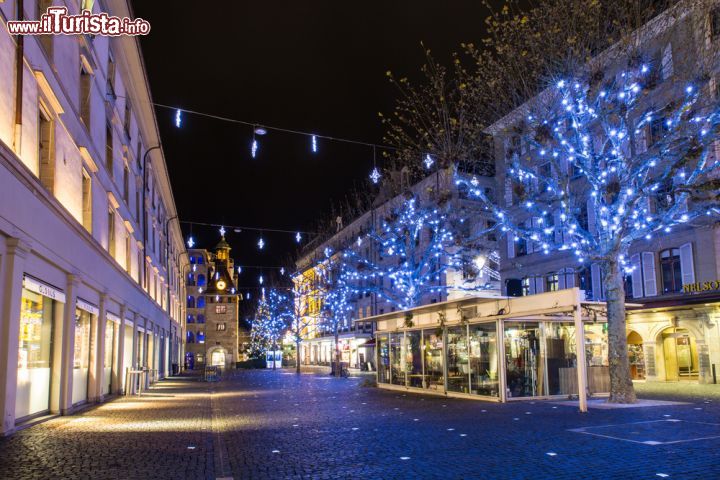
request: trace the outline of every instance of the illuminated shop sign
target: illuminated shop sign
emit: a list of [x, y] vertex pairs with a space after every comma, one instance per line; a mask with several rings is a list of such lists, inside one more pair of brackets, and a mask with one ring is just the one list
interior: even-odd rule
[[62, 303], [65, 303], [66, 297], [62, 291], [41, 282], [29, 276], [24, 276], [23, 281], [23, 287], [26, 289]]
[[711, 281], [699, 282], [688, 284], [683, 284], [683, 293], [693, 293], [700, 292], [713, 291], [720, 290], [720, 280], [715, 280]]

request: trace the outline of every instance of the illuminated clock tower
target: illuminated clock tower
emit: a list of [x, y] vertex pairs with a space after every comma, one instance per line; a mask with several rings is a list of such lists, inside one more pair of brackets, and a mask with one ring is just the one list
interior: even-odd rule
[[[240, 296], [237, 290], [237, 278], [234, 274], [234, 262], [230, 255], [231, 248], [224, 236], [225, 231], [221, 228], [221, 239], [214, 249], [213, 253], [203, 250], [191, 250], [191, 256], [201, 251], [209, 259], [207, 267], [206, 287], [201, 292], [203, 300], [203, 324], [198, 323], [193, 327], [196, 331], [194, 339], [194, 346], [188, 343], [186, 351], [195, 353], [194, 369], [206, 366], [220, 366], [224, 368], [234, 368], [239, 360], [238, 329]], [[188, 325], [188, 332], [192, 329]]]

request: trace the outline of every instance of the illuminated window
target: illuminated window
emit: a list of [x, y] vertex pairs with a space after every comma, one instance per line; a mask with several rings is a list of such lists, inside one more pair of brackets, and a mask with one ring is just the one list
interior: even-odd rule
[[216, 330], [219, 331], [225, 331], [226, 329], [226, 323], [218, 323], [216, 326]]

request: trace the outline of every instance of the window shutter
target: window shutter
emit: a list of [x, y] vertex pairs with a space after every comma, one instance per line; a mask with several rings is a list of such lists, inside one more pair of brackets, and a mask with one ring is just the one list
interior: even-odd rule
[[593, 236], [597, 233], [596, 214], [594, 201], [592, 198], [587, 200], [587, 206], [588, 230]]
[[642, 252], [642, 269], [643, 273], [644, 295], [647, 297], [657, 295], [657, 283], [655, 269], [655, 256], [653, 252]]
[[535, 278], [531, 276], [532, 277], [528, 277], [528, 287], [529, 293], [530, 295], [534, 295], [536, 293], [535, 284]]
[[544, 287], [545, 277], [534, 277], [533, 279], [535, 283], [535, 292], [538, 293], [543, 293], [544, 291]]
[[558, 273], [558, 290], [562, 290], [566, 288], [566, 276], [565, 269], [561, 269]]
[[680, 246], [680, 256], [681, 272], [682, 284], [686, 285], [695, 283], [694, 261], [693, 256], [693, 249], [691, 243], [687, 243]]
[[507, 258], [514, 258], [515, 256], [515, 247], [514, 236], [513, 232], [509, 231], [508, 231], [506, 235], [507, 243]]
[[505, 177], [505, 202], [507, 206], [511, 206], [513, 204], [513, 200], [512, 181], [509, 177]]
[[602, 291], [602, 279], [600, 266], [597, 264], [592, 264], [591, 267], [592, 291], [593, 300], [599, 301], [603, 298]]
[[639, 298], [643, 296], [643, 289], [642, 272], [640, 258], [640, 254], [635, 254], [630, 257], [630, 262], [633, 269], [631, 276], [632, 285], [633, 293], [633, 298]]
[[575, 274], [575, 270], [572, 268], [566, 268], [565, 279], [566, 288], [573, 288], [577, 285], [574, 284], [576, 283], [575, 280], [576, 275]]

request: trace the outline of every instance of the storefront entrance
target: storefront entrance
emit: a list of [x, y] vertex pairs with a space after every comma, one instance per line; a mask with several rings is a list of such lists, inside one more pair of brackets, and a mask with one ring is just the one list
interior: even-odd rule
[[217, 349], [211, 353], [210, 362], [211, 366], [225, 367], [225, 357], [226, 353], [224, 349]]
[[666, 377], [666, 381], [697, 380], [699, 375], [699, 367], [697, 346], [694, 338], [687, 329], [674, 327], [670, 327], [662, 331], [661, 335], [662, 337], [664, 361]]
[[87, 400], [90, 358], [91, 328], [93, 314], [76, 307], [75, 316], [74, 360], [73, 369], [72, 404], [74, 405]]
[[25, 417], [49, 411], [50, 405], [53, 329], [54, 300], [23, 288], [19, 335], [18, 365], [15, 416], [16, 420], [21, 420]]

